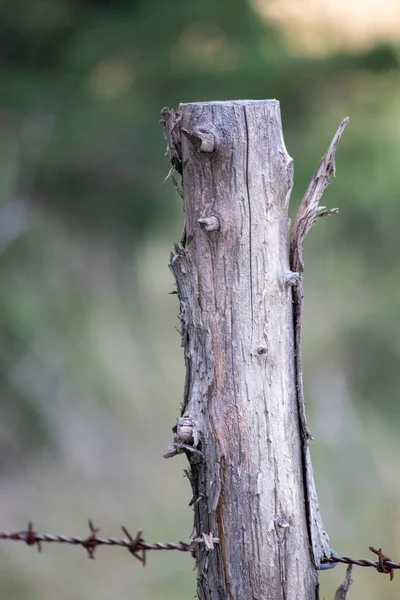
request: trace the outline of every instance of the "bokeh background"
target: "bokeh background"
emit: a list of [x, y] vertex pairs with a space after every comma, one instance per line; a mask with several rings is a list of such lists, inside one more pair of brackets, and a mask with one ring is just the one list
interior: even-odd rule
[[[306, 242], [305, 384], [312, 431], [316, 439], [312, 448], [323, 515], [334, 548], [341, 553], [366, 557], [370, 543], [400, 561], [400, 231], [400, 5], [398, 0], [158, 0], [13, 0], [0, 6], [0, 529], [21, 530], [31, 519], [39, 531], [85, 535], [89, 516], [105, 535], [119, 535], [119, 525], [143, 529], [148, 541], [189, 539], [192, 521], [188, 481], [182, 477], [186, 459], [163, 460], [183, 392], [183, 357], [175, 327], [178, 305], [168, 267], [169, 253], [182, 228], [181, 203], [170, 182], [162, 184], [168, 170], [164, 139], [158, 123], [161, 108], [189, 101], [276, 97], [281, 103], [286, 145], [296, 164], [292, 208], [293, 215], [312, 174], [343, 116], [352, 117], [337, 153], [337, 178], [324, 195], [324, 205], [340, 207], [340, 216], [318, 222]], [[192, 557], [177, 553], [150, 553], [146, 570], [122, 549], [99, 549], [96, 561], [88, 561], [82, 549], [47, 545], [41, 555], [22, 544], [0, 543], [0, 597], [21, 600], [121, 599], [182, 600], [196, 595]], [[400, 584], [370, 570], [356, 569], [350, 599], [400, 598]], [[342, 566], [321, 575], [322, 598], [332, 598], [346, 571]]]

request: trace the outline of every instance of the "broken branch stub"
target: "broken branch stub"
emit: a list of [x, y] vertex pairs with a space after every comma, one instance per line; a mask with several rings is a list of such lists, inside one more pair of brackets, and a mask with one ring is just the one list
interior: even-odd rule
[[293, 271], [301, 273], [304, 267], [303, 263], [302, 254], [303, 246], [305, 238], [308, 232], [317, 219], [323, 216], [328, 216], [338, 212], [338, 208], [328, 209], [319, 206], [319, 203], [325, 190], [329, 184], [336, 171], [335, 156], [337, 148], [345, 128], [349, 121], [349, 117], [345, 117], [341, 122], [328, 148], [312, 178], [302, 199], [293, 227], [291, 238], [291, 265]]

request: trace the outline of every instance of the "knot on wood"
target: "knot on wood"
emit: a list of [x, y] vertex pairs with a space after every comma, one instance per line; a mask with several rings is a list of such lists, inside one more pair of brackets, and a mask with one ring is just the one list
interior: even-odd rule
[[220, 228], [220, 223], [218, 218], [217, 217], [213, 215], [213, 216], [198, 219], [198, 222], [203, 229], [208, 232], [218, 231]]
[[168, 451], [164, 456], [166, 458], [170, 458], [180, 453], [187, 451], [192, 455], [191, 458], [197, 461], [203, 458], [203, 454], [197, 447], [200, 442], [201, 433], [199, 428], [193, 419], [187, 414], [177, 419], [176, 424], [173, 428], [174, 439]]
[[190, 417], [182, 417], [177, 419], [176, 434], [177, 440], [188, 443], [194, 442], [194, 423]]
[[299, 282], [300, 278], [300, 273], [298, 272], [288, 271], [285, 275], [285, 277], [284, 282], [287, 287], [290, 287], [295, 285]]
[[216, 140], [215, 129], [212, 124], [208, 126], [203, 126], [197, 127], [192, 130], [188, 130], [184, 128], [181, 129], [182, 133], [186, 136], [193, 146], [197, 151], [209, 153], [213, 152], [216, 146]]

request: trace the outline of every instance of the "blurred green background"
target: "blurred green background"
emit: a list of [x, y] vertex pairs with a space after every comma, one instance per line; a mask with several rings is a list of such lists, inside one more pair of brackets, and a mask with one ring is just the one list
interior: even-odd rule
[[[343, 116], [352, 117], [337, 153], [337, 178], [325, 194], [323, 205], [340, 207], [340, 216], [319, 222], [306, 242], [305, 384], [312, 431], [316, 439], [312, 446], [322, 510], [333, 548], [343, 554], [366, 556], [371, 543], [400, 561], [400, 401], [400, 233], [400, 4], [389, 0], [253, 0], [171, 0], [164, 2], [129, 0], [14, 0], [0, 5], [0, 529], [21, 530], [31, 519], [40, 532], [85, 535], [89, 516], [105, 535], [119, 535], [119, 525], [143, 529], [148, 541], [189, 539], [192, 523], [188, 480], [182, 478], [185, 459], [163, 460], [183, 392], [183, 357], [176, 331], [178, 307], [168, 263], [172, 243], [180, 237], [182, 225], [181, 203], [170, 182], [162, 184], [169, 167], [159, 121], [161, 107], [190, 101], [277, 97], [281, 104], [286, 145], [296, 164], [292, 214]], [[21, 600], [121, 599], [182, 600], [196, 595], [192, 557], [177, 553], [150, 553], [146, 570], [122, 549], [100, 549], [94, 562], [79, 548], [46, 546], [42, 555], [21, 544], [0, 543], [0, 597]], [[369, 570], [356, 569], [350, 599], [400, 598], [400, 584]], [[322, 598], [332, 598], [346, 571], [342, 566], [321, 575]]]

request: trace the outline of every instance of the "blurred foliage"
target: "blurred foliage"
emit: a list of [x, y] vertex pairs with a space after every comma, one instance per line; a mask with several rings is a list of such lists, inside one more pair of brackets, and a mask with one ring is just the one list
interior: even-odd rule
[[[181, 204], [170, 184], [161, 185], [168, 169], [163, 138], [158, 123], [160, 108], [190, 101], [275, 97], [281, 101], [285, 139], [295, 163], [295, 186], [291, 207], [293, 211], [342, 117], [352, 117], [337, 155], [338, 176], [323, 200], [327, 206], [340, 206], [340, 216], [319, 225], [306, 242], [306, 385], [319, 444], [315, 452], [322, 497], [329, 524], [346, 547], [338, 550], [359, 555], [369, 545], [391, 544], [400, 559], [399, 485], [388, 475], [388, 464], [398, 469], [393, 457], [400, 420], [397, 386], [400, 345], [399, 339], [400, 221], [400, 143], [399, 46], [392, 44], [318, 58], [293, 53], [285, 46], [281, 33], [262, 21], [247, 2], [102, 0], [16, 0], [0, 3], [0, 451], [2, 526], [22, 529], [21, 519], [40, 517], [50, 528], [80, 533], [85, 517], [98, 517], [115, 530], [122, 520], [145, 525], [149, 539], [180, 539], [190, 535], [190, 510], [186, 508], [188, 489], [179, 477], [182, 464], [164, 466], [161, 456], [167, 445], [184, 384], [179, 342], [173, 328], [177, 310], [166, 263], [172, 241], [180, 236]], [[184, 598], [195, 588], [181, 557], [158, 557], [149, 561], [147, 580], [130, 561], [113, 558], [102, 572], [95, 585], [79, 559], [61, 562], [62, 547], [37, 560], [1, 546], [0, 594], [17, 598], [130, 597], [134, 588], [142, 598]], [[397, 598], [396, 583], [386, 590], [379, 577], [358, 575], [353, 598]], [[369, 521], [382, 504], [395, 525], [394, 532], [384, 514], [374, 530]], [[370, 436], [381, 449], [367, 448]], [[341, 574], [326, 576], [338, 584]], [[364, 538], [373, 531], [380, 541]], [[377, 491], [383, 481], [387, 496]], [[86, 500], [87, 487], [94, 495]]]

